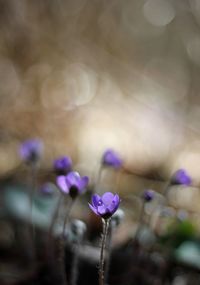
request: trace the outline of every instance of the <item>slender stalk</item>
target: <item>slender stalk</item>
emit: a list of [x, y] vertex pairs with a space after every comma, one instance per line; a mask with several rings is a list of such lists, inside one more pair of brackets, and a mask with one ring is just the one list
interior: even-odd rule
[[70, 214], [73, 204], [75, 200], [74, 199], [70, 199], [68, 204], [67, 209], [64, 220], [62, 233], [60, 237], [59, 236], [59, 241], [58, 258], [58, 262], [60, 265], [62, 280], [62, 284], [65, 285], [67, 284], [67, 282], [65, 266], [65, 232], [66, 225], [69, 219]]
[[135, 235], [135, 239], [139, 238], [138, 237], [138, 235], [140, 231], [141, 227], [143, 224], [144, 216], [145, 202], [144, 200], [142, 203], [142, 207], [140, 213], [140, 215], [138, 221], [138, 227]]
[[109, 229], [108, 238], [107, 247], [106, 245], [107, 249], [107, 261], [105, 267], [105, 279], [104, 277], [106, 284], [107, 282], [109, 273], [110, 265], [111, 258], [112, 246], [112, 239], [114, 227], [111, 221], [111, 225]]
[[169, 191], [171, 185], [170, 182], [167, 182], [166, 186], [163, 189], [162, 194], [165, 199], [165, 201], [160, 201], [160, 204], [156, 207], [158, 208], [153, 211], [155, 212], [156, 210], [159, 214], [156, 217], [156, 219], [154, 223], [154, 230], [156, 230], [159, 225], [159, 220], [161, 211], [163, 206], [169, 202], [168, 199], [167, 195]]
[[58, 204], [57, 202], [56, 208], [53, 214], [53, 215], [49, 229], [48, 234], [49, 240], [52, 235], [53, 230], [56, 220], [58, 216], [59, 210], [61, 205], [62, 199], [63, 197], [61, 193], [60, 196], [58, 199]]
[[115, 192], [118, 193], [119, 192], [121, 179], [123, 175], [123, 170], [119, 169], [118, 171], [117, 169], [116, 185], [115, 188]]
[[104, 254], [106, 242], [107, 234], [108, 234], [108, 230], [110, 222], [110, 219], [102, 219], [103, 223], [103, 230], [101, 246], [100, 256], [99, 267], [99, 285], [103, 285], [105, 284], [104, 281], [104, 263], [105, 259]]
[[59, 211], [61, 204], [63, 196], [61, 193], [59, 199], [58, 197], [58, 202], [56, 206], [56, 208], [53, 215], [49, 229], [48, 234], [47, 251], [47, 256], [50, 260], [53, 259], [54, 255], [54, 251], [55, 247], [53, 241], [53, 231], [55, 224], [56, 221], [59, 213]]
[[31, 165], [30, 165], [29, 190], [28, 196], [29, 202], [30, 211], [29, 211], [27, 224], [28, 244], [30, 254], [29, 257], [31, 260], [33, 268], [34, 267], [36, 262], [36, 252], [34, 240], [35, 234], [35, 229], [33, 219], [33, 204], [34, 198], [37, 182], [36, 178], [37, 174], [37, 165], [33, 164]]
[[98, 170], [97, 176], [95, 180], [96, 180], [95, 183], [94, 190], [93, 188], [93, 193], [92, 194], [96, 192], [98, 192], [97, 189], [100, 184], [103, 170], [105, 168], [101, 165], [103, 164], [101, 164]]
[[65, 232], [66, 226], [69, 220], [70, 213], [74, 202], [75, 201], [74, 199], [70, 199], [68, 204], [64, 220], [63, 227], [62, 236], [64, 240], [65, 236]]
[[71, 269], [71, 276], [70, 285], [75, 285], [77, 284], [78, 274], [78, 266], [79, 258], [79, 254], [80, 242], [82, 241], [78, 241], [74, 248], [74, 253]]
[[164, 188], [162, 194], [166, 199], [168, 192], [170, 188], [170, 182], [168, 182]]
[[62, 236], [60, 236], [58, 242], [58, 264], [60, 268], [61, 273], [61, 277], [62, 279], [60, 285], [62, 284], [63, 285], [67, 285], [66, 271], [65, 268], [65, 247], [64, 240]]
[[36, 164], [32, 164], [31, 167], [31, 184], [29, 197], [30, 201], [30, 222], [32, 229], [32, 234], [34, 240], [35, 234], [35, 225], [33, 219], [33, 206], [35, 193], [37, 186], [37, 166]]

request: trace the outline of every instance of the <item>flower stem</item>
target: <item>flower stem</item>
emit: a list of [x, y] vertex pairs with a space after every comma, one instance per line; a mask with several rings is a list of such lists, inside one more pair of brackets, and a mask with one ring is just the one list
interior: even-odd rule
[[67, 210], [65, 216], [63, 226], [62, 237], [64, 240], [65, 236], [65, 232], [66, 226], [69, 220], [70, 213], [74, 202], [75, 201], [74, 199], [70, 199], [68, 203]]
[[104, 168], [101, 164], [98, 170], [97, 176], [95, 180], [97, 180], [95, 182], [95, 186], [93, 190], [93, 193], [96, 193], [101, 182], [102, 173]]
[[106, 265], [105, 268], [105, 278], [104, 278], [107, 283], [109, 272], [111, 258], [112, 244], [112, 239], [113, 229], [114, 231], [113, 226], [111, 222], [111, 226], [110, 226], [108, 235], [107, 250], [108, 252]]
[[30, 202], [30, 224], [32, 228], [32, 234], [34, 240], [35, 234], [35, 227], [33, 219], [33, 208], [35, 192], [37, 187], [37, 167], [34, 163], [31, 167], [31, 183], [29, 196]]
[[101, 246], [100, 256], [99, 267], [99, 285], [104, 285], [104, 258], [105, 260], [104, 254], [106, 242], [107, 234], [108, 234], [108, 230], [110, 222], [110, 219], [102, 219], [103, 223], [103, 230]]
[[29, 258], [30, 258], [34, 268], [35, 265], [36, 259], [36, 251], [34, 239], [35, 239], [35, 230], [33, 218], [33, 204], [35, 192], [37, 185], [37, 179], [36, 181], [37, 173], [37, 166], [34, 164], [30, 166], [29, 189], [28, 197], [30, 210], [28, 214], [27, 229], [27, 230], [29, 245], [28, 244], [30, 252]]
[[62, 236], [60, 236], [58, 242], [58, 264], [60, 268], [61, 278], [61, 283], [59, 284], [66, 285], [67, 283], [66, 273], [65, 266], [65, 247], [64, 240]]
[[59, 211], [61, 204], [63, 196], [60, 193], [60, 197], [58, 198], [58, 202], [56, 206], [56, 208], [53, 214], [53, 215], [49, 229], [48, 233], [47, 252], [47, 256], [49, 259], [53, 259], [54, 254], [54, 250], [55, 248], [53, 242], [53, 231], [57, 217], [58, 217]]
[[162, 194], [166, 199], [167, 197], [167, 195], [169, 191], [170, 187], [170, 182], [168, 182], [164, 188]]
[[66, 225], [68, 222], [70, 214], [73, 204], [75, 200], [74, 199], [70, 199], [68, 203], [67, 209], [64, 220], [62, 233], [60, 237], [59, 238], [59, 245], [58, 262], [60, 263], [61, 273], [63, 281], [63, 285], [66, 285], [67, 283], [66, 273], [65, 268], [65, 231]]
[[70, 285], [76, 285], [78, 276], [78, 269], [79, 257], [79, 253], [80, 241], [78, 241], [76, 245], [74, 247], [74, 252], [72, 264], [71, 271], [71, 280]]
[[144, 213], [145, 205], [145, 201], [142, 202], [142, 207], [140, 213], [140, 215], [138, 221], [138, 225], [135, 235], [135, 239], [139, 238], [138, 237], [138, 235], [140, 231], [144, 221]]
[[57, 218], [58, 216], [59, 211], [61, 204], [63, 196], [62, 197], [61, 193], [58, 199], [58, 202], [56, 206], [56, 208], [53, 214], [53, 215], [49, 229], [48, 236], [50, 240], [50, 236], [51, 237], [53, 233], [53, 229]]
[[75, 200], [74, 199], [70, 199], [68, 203], [67, 209], [64, 220], [62, 233], [58, 240], [59, 244], [58, 253], [58, 262], [60, 265], [61, 274], [62, 280], [62, 284], [65, 285], [67, 284], [66, 272], [65, 267], [65, 231], [66, 225], [69, 219], [69, 217], [73, 204]]

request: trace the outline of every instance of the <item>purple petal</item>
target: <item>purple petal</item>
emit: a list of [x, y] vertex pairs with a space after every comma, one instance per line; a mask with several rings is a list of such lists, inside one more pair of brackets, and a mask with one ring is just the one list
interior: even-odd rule
[[172, 180], [172, 184], [179, 184], [188, 186], [192, 184], [192, 180], [191, 178], [186, 171], [187, 170], [181, 169], [180, 169], [173, 175]]
[[98, 194], [94, 194], [92, 197], [92, 203], [94, 207], [98, 207], [99, 203], [100, 200], [101, 202], [101, 198]]
[[113, 214], [118, 208], [120, 203], [120, 199], [118, 194], [115, 194], [115, 195], [111, 203], [108, 207], [109, 211]]
[[66, 177], [64, 176], [58, 176], [56, 180], [57, 184], [62, 192], [67, 193], [68, 195], [69, 191], [69, 188], [66, 182]]
[[22, 159], [27, 161], [31, 160], [35, 160], [37, 159], [41, 156], [43, 149], [43, 142], [38, 139], [30, 139], [25, 141], [21, 144], [19, 152]]
[[114, 203], [119, 205], [120, 201], [120, 199], [118, 194], [115, 194], [113, 200]]
[[102, 216], [106, 214], [107, 212], [108, 214], [108, 209], [104, 206], [106, 205], [100, 205], [102, 206], [98, 206], [97, 209], [98, 214]]
[[70, 157], [65, 156], [61, 156], [63, 157], [60, 157], [54, 161], [54, 169], [56, 170], [65, 171], [70, 170], [72, 165], [72, 161]]
[[77, 186], [77, 188], [80, 188], [80, 184], [81, 178], [78, 172], [75, 172], [73, 171], [69, 173], [66, 177], [66, 181], [68, 185], [68, 187], [73, 186]]
[[105, 206], [109, 206], [112, 202], [114, 197], [114, 194], [110, 192], [105, 192], [107, 193], [104, 193], [102, 197], [102, 201]]
[[54, 193], [54, 189], [51, 183], [46, 183], [42, 185], [40, 189], [40, 193], [48, 196], [49, 194], [49, 196], [53, 194]]
[[153, 199], [155, 195], [154, 191], [150, 190], [145, 190], [143, 194], [143, 197], [146, 202], [150, 202], [152, 199], [153, 201]]
[[122, 161], [121, 159], [116, 152], [115, 153], [112, 149], [108, 149], [108, 150], [104, 152], [103, 156], [102, 161], [104, 165], [111, 166], [115, 168], [118, 168], [122, 166]]
[[83, 189], [88, 185], [89, 181], [89, 177], [87, 176], [85, 176], [81, 178], [80, 181], [79, 186], [81, 191]]
[[99, 213], [98, 213], [96, 208], [89, 203], [88, 204], [89, 206], [92, 211], [97, 215], [99, 215]]

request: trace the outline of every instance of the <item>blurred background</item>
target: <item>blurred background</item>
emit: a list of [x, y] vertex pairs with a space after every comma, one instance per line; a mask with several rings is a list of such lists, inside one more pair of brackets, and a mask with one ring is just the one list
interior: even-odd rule
[[198, 0], [150, 0], [146, 1], [126, 0], [103, 1], [71, 0], [28, 1], [2, 0], [0, 4], [1, 21], [0, 38], [0, 131], [0, 171], [2, 175], [14, 169], [20, 162], [15, 150], [18, 143], [28, 137], [39, 137], [43, 139], [46, 147], [45, 156], [42, 166], [46, 168], [57, 155], [67, 153], [72, 156], [74, 161], [89, 172], [93, 170], [103, 150], [107, 147], [112, 147], [121, 153], [129, 170], [137, 172], [147, 172], [153, 169], [158, 169], [162, 176], [167, 177], [179, 167], [185, 167], [191, 174], [196, 184], [199, 183], [200, 164], [199, 143], [199, 95], [200, 35], [199, 31], [200, 19], [200, 5]]
[[[18, 151], [20, 143], [28, 138], [40, 138], [44, 141], [45, 151], [41, 163], [41, 181], [47, 181], [51, 175], [52, 162], [56, 157], [66, 154], [72, 158], [75, 168], [85, 175], [90, 176], [91, 185], [96, 183], [102, 152], [107, 148], [114, 148], [124, 160], [124, 169], [116, 189], [124, 199], [124, 206], [130, 215], [131, 205], [129, 200], [130, 194], [139, 194], [145, 188], [149, 187], [161, 192], [170, 176], [179, 168], [185, 168], [193, 179], [193, 186], [169, 195], [169, 203], [176, 209], [183, 208], [190, 212], [197, 225], [199, 225], [200, 197], [198, 188], [200, 181], [200, 79], [200, 0], [194, 0], [75, 0], [50, 0], [46, 1], [22, 0], [0, 0], [0, 177], [2, 181], [15, 177], [22, 181], [25, 177]], [[115, 181], [119, 174], [112, 172], [103, 172], [101, 188], [116, 190]], [[136, 218], [140, 207], [135, 204]], [[124, 240], [130, 233], [120, 234]]]

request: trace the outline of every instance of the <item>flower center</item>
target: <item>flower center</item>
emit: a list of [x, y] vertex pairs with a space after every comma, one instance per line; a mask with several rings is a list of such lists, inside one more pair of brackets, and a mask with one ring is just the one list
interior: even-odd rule
[[80, 190], [74, 185], [72, 185], [69, 190], [69, 194], [73, 200], [74, 199], [77, 197], [77, 196], [79, 192], [78, 190]]

